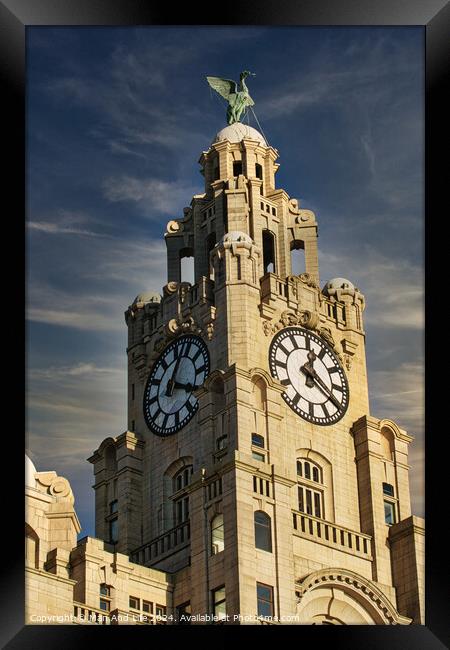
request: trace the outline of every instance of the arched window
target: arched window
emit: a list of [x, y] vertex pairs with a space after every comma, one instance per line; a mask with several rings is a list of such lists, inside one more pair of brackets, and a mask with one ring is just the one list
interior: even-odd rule
[[214, 555], [223, 551], [224, 549], [224, 527], [223, 514], [217, 514], [211, 522], [211, 554]]
[[268, 552], [272, 552], [271, 520], [270, 516], [262, 511], [256, 511], [254, 515], [255, 543], [255, 547]]
[[207, 237], [205, 242], [206, 248], [206, 253], [208, 269], [209, 278], [214, 279], [214, 269], [213, 265], [210, 260], [210, 253], [214, 247], [216, 243], [216, 232], [211, 232]]
[[194, 254], [192, 248], [184, 248], [179, 251], [180, 259], [180, 282], [189, 282], [190, 284], [194, 284]]
[[173, 521], [175, 526], [180, 524], [189, 518], [189, 497], [185, 490], [189, 484], [193, 470], [192, 464], [181, 468], [173, 477]]
[[269, 272], [276, 273], [275, 245], [275, 235], [270, 231], [266, 229], [262, 231], [263, 255], [263, 262], [264, 274]]
[[297, 459], [297, 466], [298, 488], [298, 507], [299, 511], [319, 518], [325, 518], [324, 503], [323, 470], [317, 463], [307, 459]]
[[[255, 173], [257, 178], [261, 180], [263, 180], [263, 169], [261, 165], [262, 164], [256, 163], [255, 166]], [[260, 192], [263, 196], [264, 192], [263, 183], [262, 185], [261, 183]]]
[[291, 275], [299, 275], [305, 272], [306, 269], [305, 258], [304, 242], [300, 240], [294, 240], [291, 244]]

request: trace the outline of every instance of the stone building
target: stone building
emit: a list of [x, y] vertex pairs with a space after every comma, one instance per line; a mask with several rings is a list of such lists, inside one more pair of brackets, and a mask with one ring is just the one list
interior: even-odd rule
[[[275, 185], [278, 153], [257, 130], [238, 122], [221, 130], [199, 160], [205, 183], [204, 192], [193, 197], [182, 218], [167, 224], [167, 283], [160, 294], [150, 291], [139, 294], [124, 314], [128, 328], [128, 431], [103, 441], [90, 458], [95, 476], [96, 539], [75, 540], [79, 528], [69, 484], [51, 472], [36, 472], [28, 487], [27, 548], [28, 612], [93, 612], [114, 623], [113, 615], [147, 615], [147, 622], [183, 623], [268, 624], [424, 624], [424, 521], [411, 514], [408, 457], [409, 435], [393, 421], [370, 416], [365, 354], [364, 296], [352, 282], [339, 277], [320, 285], [315, 214]], [[194, 257], [194, 283], [183, 278], [184, 258]], [[303, 269], [293, 268], [293, 255], [302, 255]], [[53, 584], [62, 597], [52, 600]]]

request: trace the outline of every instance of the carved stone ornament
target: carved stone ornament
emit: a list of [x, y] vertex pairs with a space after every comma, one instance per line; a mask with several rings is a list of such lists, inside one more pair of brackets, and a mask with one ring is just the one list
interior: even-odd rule
[[201, 334], [202, 332], [201, 328], [196, 324], [194, 319], [192, 316], [188, 316], [185, 318], [179, 317], [172, 319], [166, 324], [165, 328], [165, 333], [167, 337], [171, 338], [178, 335], [183, 334], [190, 333], [197, 334]]
[[173, 233], [182, 232], [184, 228], [183, 223], [182, 223], [178, 220], [172, 220], [167, 223], [166, 229], [168, 233]]
[[277, 332], [286, 327], [297, 325], [314, 331], [325, 340], [325, 341], [334, 351], [342, 366], [344, 365], [344, 357], [338, 349], [329, 328], [319, 326], [319, 315], [315, 312], [307, 310], [296, 311], [284, 310], [278, 321], [263, 321], [263, 330], [265, 335], [268, 336]]
[[305, 328], [315, 330], [319, 322], [319, 317], [317, 313], [305, 310], [295, 312], [290, 310], [284, 310], [282, 313], [278, 321], [263, 321], [263, 327], [265, 335], [268, 336], [288, 326], [300, 325]]
[[315, 288], [319, 288], [317, 283], [313, 277], [308, 273], [305, 272], [297, 276], [300, 280], [308, 286]]
[[320, 336], [333, 348], [337, 347], [336, 346], [335, 342], [330, 329], [326, 327], [321, 327], [319, 331]]
[[35, 474], [36, 482], [46, 488], [47, 493], [54, 497], [67, 499], [73, 503], [74, 499], [70, 485], [67, 479], [58, 475], [53, 471], [48, 472], [38, 472]]
[[214, 333], [214, 324], [211, 320], [211, 322], [207, 323], [206, 328], [206, 335], [208, 339], [208, 340], [212, 340]]
[[174, 281], [172, 281], [168, 283], [163, 287], [163, 292], [165, 296], [171, 295], [175, 293], [176, 292], [178, 287], [178, 283]]
[[305, 272], [299, 275], [292, 275], [287, 277], [287, 281], [291, 286], [290, 290], [292, 294], [296, 297], [298, 297], [298, 291], [297, 287], [300, 282], [318, 290], [319, 286], [315, 280], [310, 274]]

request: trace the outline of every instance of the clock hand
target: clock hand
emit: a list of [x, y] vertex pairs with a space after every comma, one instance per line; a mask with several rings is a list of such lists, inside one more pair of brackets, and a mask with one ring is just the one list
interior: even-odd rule
[[169, 380], [166, 387], [166, 393], [165, 393], [167, 397], [171, 397], [173, 395], [173, 391], [175, 386], [175, 381], [174, 379], [176, 375], [178, 368], [182, 358], [182, 351], [184, 348], [184, 344], [180, 351], [180, 354], [176, 362], [175, 367]]
[[189, 383], [184, 384], [176, 381], [174, 383], [174, 388], [185, 388], [186, 391], [191, 391], [197, 388], [198, 387]]
[[321, 389], [323, 393], [327, 395], [331, 402], [335, 405], [337, 409], [341, 409], [341, 405], [339, 402], [323, 381], [315, 371], [313, 370], [311, 374], [313, 378], [317, 383]]
[[310, 350], [307, 356], [309, 361], [303, 365], [300, 369], [302, 371], [306, 374], [306, 380], [305, 382], [307, 386], [311, 388], [314, 387], [314, 382], [312, 376], [313, 371], [314, 373], [313, 362], [317, 357], [313, 350]]

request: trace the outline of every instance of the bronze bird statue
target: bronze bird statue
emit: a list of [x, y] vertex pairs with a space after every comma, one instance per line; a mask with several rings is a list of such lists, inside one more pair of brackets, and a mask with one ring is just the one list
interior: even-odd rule
[[209, 85], [219, 94], [228, 101], [227, 114], [227, 121], [228, 125], [239, 122], [241, 118], [246, 113], [247, 107], [255, 105], [251, 97], [245, 82], [246, 77], [250, 76], [257, 76], [253, 73], [248, 71], [243, 71], [240, 75], [239, 88], [237, 83], [231, 80], [218, 77], [208, 76], [206, 78]]

